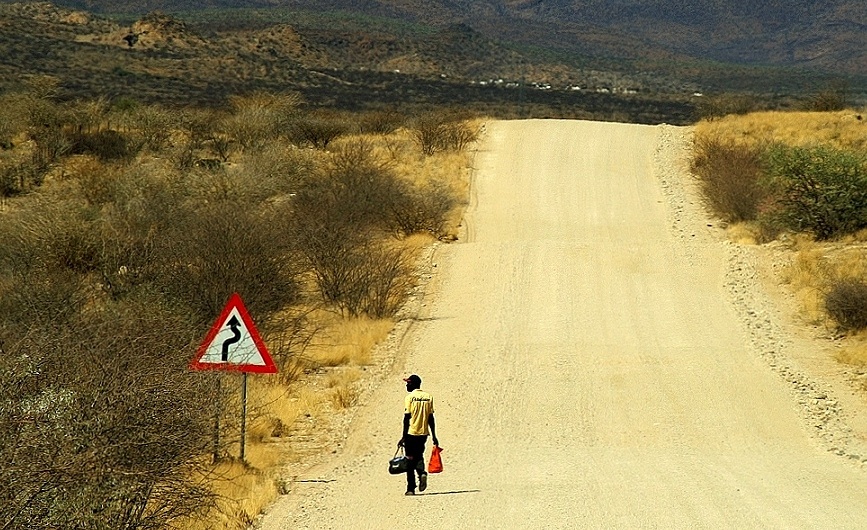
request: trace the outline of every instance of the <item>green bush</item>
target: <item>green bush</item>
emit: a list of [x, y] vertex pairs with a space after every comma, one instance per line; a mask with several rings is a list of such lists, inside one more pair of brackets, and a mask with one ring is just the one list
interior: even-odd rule
[[767, 195], [760, 183], [762, 164], [762, 154], [760, 149], [715, 139], [702, 139], [696, 143], [695, 154], [692, 164], [693, 173], [698, 177], [703, 198], [713, 213], [727, 222], [738, 222], [756, 220], [760, 206]]
[[775, 200], [773, 216], [789, 229], [811, 232], [819, 239], [826, 239], [857, 231], [867, 226], [867, 164], [863, 155], [827, 147], [794, 147], [777, 145], [769, 149], [766, 158], [766, 183]]
[[859, 330], [867, 328], [867, 281], [856, 279], [845, 279], [834, 284], [825, 295], [825, 307], [828, 314], [831, 318], [842, 330]]

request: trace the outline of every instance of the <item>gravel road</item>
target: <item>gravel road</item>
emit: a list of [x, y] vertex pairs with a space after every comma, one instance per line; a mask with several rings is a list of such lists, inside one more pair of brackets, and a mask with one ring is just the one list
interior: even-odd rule
[[[257, 524], [261, 529], [538, 528], [867, 528], [867, 472], [862, 467], [867, 456], [854, 407], [860, 398], [831, 369], [825, 379], [812, 342], [788, 323], [756, 272], [756, 252], [730, 243], [703, 213], [682, 167], [689, 132], [686, 128], [573, 121], [533, 120], [488, 123], [476, 156], [472, 196], [461, 241], [435, 248], [424, 288], [383, 350], [339, 451], [323, 463], [305, 470]], [[434, 394], [445, 472], [431, 477], [426, 493], [404, 498], [404, 478], [387, 475], [386, 466], [400, 433], [404, 389], [402, 375], [420, 373], [424, 389]]]

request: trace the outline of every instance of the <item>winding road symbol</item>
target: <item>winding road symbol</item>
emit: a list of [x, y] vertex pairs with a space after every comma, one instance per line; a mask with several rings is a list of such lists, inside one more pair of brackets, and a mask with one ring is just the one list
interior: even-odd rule
[[222, 370], [261, 373], [276, 373], [278, 370], [239, 295], [234, 293], [205, 337], [189, 366], [191, 370]]
[[223, 363], [228, 361], [229, 346], [240, 341], [241, 337], [241, 333], [239, 330], [240, 323], [234, 314], [227, 324], [233, 332], [233, 336], [225, 340], [222, 344], [222, 351], [221, 356]]

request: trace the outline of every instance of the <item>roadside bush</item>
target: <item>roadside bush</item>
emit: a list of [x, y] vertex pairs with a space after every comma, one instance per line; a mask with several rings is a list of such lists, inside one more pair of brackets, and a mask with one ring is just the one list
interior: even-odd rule
[[294, 199], [295, 213], [302, 220], [308, 220], [356, 232], [364, 232], [375, 230], [395, 233], [397, 229], [393, 215], [395, 206], [408, 200], [408, 184], [396, 176], [387, 163], [381, 160], [373, 153], [370, 141], [360, 140], [342, 144], [331, 154], [330, 165], [322, 173], [305, 180]]
[[824, 298], [826, 311], [833, 321], [843, 330], [859, 330], [867, 328], [867, 281], [856, 279], [845, 279], [834, 283], [828, 291]]
[[173, 521], [206, 508], [215, 501], [204, 482], [207, 471], [201, 457], [207, 451], [213, 424], [213, 392], [204, 378], [191, 377], [187, 370], [190, 330], [189, 323], [151, 307], [117, 307], [73, 319], [68, 327], [44, 325], [29, 332], [23, 329], [6, 330], [0, 338], [4, 350], [0, 360], [0, 474], [0, 519], [7, 528], [57, 528], [158, 530]]
[[778, 145], [769, 149], [766, 161], [767, 183], [775, 200], [773, 216], [789, 229], [812, 232], [819, 239], [827, 239], [859, 230], [867, 226], [867, 163], [864, 156], [851, 152], [824, 147], [801, 148]]
[[324, 214], [315, 219], [308, 217], [299, 219], [294, 234], [314, 276], [323, 299], [340, 309], [343, 314], [354, 316], [365, 314], [377, 318], [392, 316], [403, 302], [412, 285], [410, 263], [407, 252], [374, 242], [371, 234], [360, 232], [342, 219]]
[[442, 115], [431, 113], [422, 116], [415, 120], [412, 130], [413, 137], [425, 155], [429, 156], [441, 151], [462, 150], [478, 138], [478, 132], [472, 129], [464, 119], [447, 114]]
[[762, 167], [762, 153], [759, 148], [741, 145], [712, 138], [704, 138], [696, 142], [692, 170], [699, 180], [701, 192], [706, 203], [713, 213], [725, 221], [730, 223], [755, 220], [766, 194], [760, 183]]
[[433, 181], [420, 186], [409, 187], [403, 201], [397, 201], [392, 207], [392, 212], [396, 228], [404, 235], [427, 232], [438, 238], [446, 236], [446, 225], [449, 212], [457, 205], [457, 199], [447, 184], [441, 181]]

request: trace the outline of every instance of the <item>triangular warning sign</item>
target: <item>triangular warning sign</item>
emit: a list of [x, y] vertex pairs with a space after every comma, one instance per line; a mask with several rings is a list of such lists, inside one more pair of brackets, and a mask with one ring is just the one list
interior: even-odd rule
[[261, 373], [276, 373], [277, 369], [249, 315], [239, 295], [234, 293], [200, 346], [196, 355], [190, 365], [190, 370], [224, 370]]

